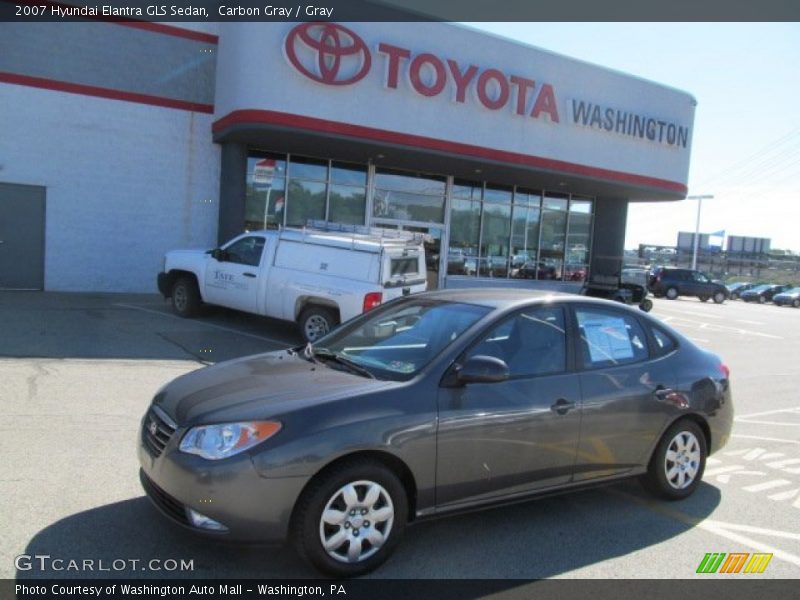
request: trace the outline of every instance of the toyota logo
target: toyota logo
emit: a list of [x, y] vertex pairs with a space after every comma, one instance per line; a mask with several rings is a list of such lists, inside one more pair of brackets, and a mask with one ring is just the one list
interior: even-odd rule
[[299, 25], [291, 30], [285, 39], [285, 51], [288, 59], [295, 69], [312, 80], [329, 85], [347, 85], [352, 84], [364, 78], [370, 70], [372, 56], [363, 40], [351, 30], [339, 24], [310, 22]]

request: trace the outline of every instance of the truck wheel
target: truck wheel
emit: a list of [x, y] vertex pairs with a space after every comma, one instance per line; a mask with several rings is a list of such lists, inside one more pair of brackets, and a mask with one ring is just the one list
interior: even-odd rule
[[199, 313], [202, 302], [196, 281], [190, 277], [179, 277], [173, 284], [171, 290], [171, 299], [173, 311], [178, 315], [185, 318], [192, 317]]
[[338, 324], [336, 317], [330, 309], [319, 306], [310, 306], [302, 311], [298, 322], [305, 341], [313, 342], [328, 333], [334, 327]]
[[677, 288], [673, 287], [671, 287], [667, 289], [665, 294], [667, 299], [672, 300], [673, 300], [677, 299], [679, 294]]
[[652, 310], [653, 306], [653, 302], [649, 298], [645, 298], [647, 299], [642, 300], [639, 306], [640, 309], [645, 312], [649, 312]]
[[714, 303], [721, 304], [725, 301], [725, 294], [721, 291], [719, 291], [714, 294], [713, 299]]

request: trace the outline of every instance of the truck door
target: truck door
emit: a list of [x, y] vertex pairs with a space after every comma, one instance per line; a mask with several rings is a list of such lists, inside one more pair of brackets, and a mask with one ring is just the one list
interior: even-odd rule
[[257, 298], [260, 280], [264, 276], [260, 270], [266, 239], [262, 236], [248, 236], [239, 239], [223, 249], [219, 260], [211, 256], [207, 262], [204, 287], [204, 299], [210, 303], [252, 313], [257, 313]]

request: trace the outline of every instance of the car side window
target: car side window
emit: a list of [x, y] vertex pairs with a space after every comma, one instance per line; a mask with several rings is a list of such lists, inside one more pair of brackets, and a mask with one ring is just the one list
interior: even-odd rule
[[630, 315], [608, 309], [588, 308], [577, 308], [576, 313], [580, 335], [584, 368], [596, 368], [614, 366], [646, 360], [649, 356], [645, 334], [637, 319]]
[[695, 281], [704, 283], [708, 283], [710, 281], [707, 276], [706, 276], [702, 273], [698, 272], [694, 272], [694, 277]]
[[663, 355], [668, 353], [675, 349], [676, 345], [673, 339], [661, 329], [658, 327], [650, 325], [651, 331], [659, 355]]
[[563, 309], [559, 307], [543, 306], [528, 308], [507, 319], [496, 327], [468, 352], [467, 358], [480, 355], [496, 357], [502, 360], [508, 365], [511, 377], [526, 377], [564, 372], [566, 368], [566, 340]]
[[265, 243], [265, 238], [258, 236], [244, 237], [225, 249], [227, 262], [252, 266], [259, 266]]

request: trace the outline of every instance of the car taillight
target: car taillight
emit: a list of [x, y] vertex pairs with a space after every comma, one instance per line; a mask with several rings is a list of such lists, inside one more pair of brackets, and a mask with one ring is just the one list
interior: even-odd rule
[[382, 301], [382, 292], [371, 292], [364, 295], [363, 306], [363, 312], [366, 312], [380, 305]]
[[729, 379], [730, 375], [730, 370], [728, 366], [723, 363], [720, 363], [718, 367], [721, 373], [724, 375], [725, 379]]

